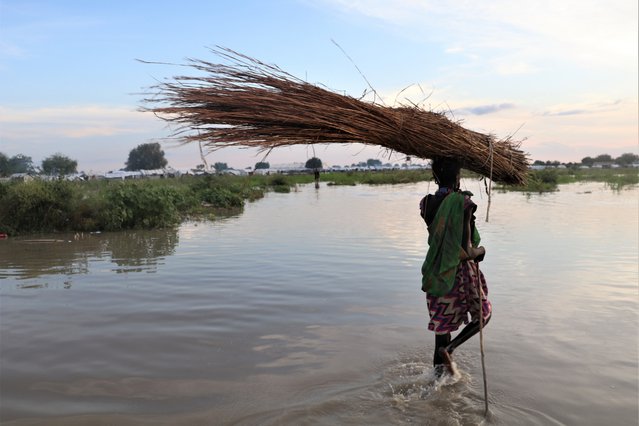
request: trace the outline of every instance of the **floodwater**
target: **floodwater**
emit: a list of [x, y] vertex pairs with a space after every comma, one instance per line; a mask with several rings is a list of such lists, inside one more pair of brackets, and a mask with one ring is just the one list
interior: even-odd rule
[[487, 199], [477, 181], [464, 182], [476, 195], [478, 223], [488, 255], [481, 266], [487, 278], [494, 314], [483, 335], [490, 414], [484, 419], [484, 398], [479, 339], [473, 338], [454, 353], [461, 375], [436, 381], [431, 366], [434, 335], [426, 329], [428, 319], [424, 294], [420, 291], [420, 267], [426, 252], [426, 229], [418, 214], [419, 198], [435, 187], [426, 183], [392, 186], [320, 187], [304, 186], [291, 194], [274, 194], [246, 206], [244, 214], [215, 222], [186, 223], [174, 230], [37, 237], [56, 241], [30, 241], [26, 238], [0, 239], [0, 422], [4, 425], [470, 425], [636, 425], [638, 421], [638, 253], [639, 189], [615, 192], [598, 183], [564, 185], [554, 194], [493, 193], [489, 223], [484, 222]]

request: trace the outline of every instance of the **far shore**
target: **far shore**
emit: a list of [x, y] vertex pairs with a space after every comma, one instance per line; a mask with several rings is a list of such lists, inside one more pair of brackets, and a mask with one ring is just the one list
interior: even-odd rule
[[[131, 229], [148, 229], [173, 227], [188, 219], [209, 220], [241, 213], [245, 203], [262, 198], [266, 192], [289, 192], [298, 185], [311, 184], [317, 179], [312, 170], [305, 173], [285, 174], [258, 174], [239, 176], [228, 174], [135, 179], [71, 181], [60, 178], [49, 180], [37, 179], [13, 180], [0, 182], [0, 236], [34, 235], [40, 233], [117, 231]], [[543, 170], [531, 170], [526, 185], [493, 185], [496, 191], [518, 191], [530, 194], [557, 191], [560, 184], [584, 181], [604, 182], [613, 191], [639, 184], [639, 170], [635, 168], [586, 169], [580, 168], [548, 168]], [[395, 170], [323, 172], [319, 174], [319, 181], [327, 185], [382, 185], [405, 184], [432, 180], [432, 172], [427, 169], [412, 170]], [[463, 177], [471, 179], [483, 179], [478, 175], [464, 171]]]

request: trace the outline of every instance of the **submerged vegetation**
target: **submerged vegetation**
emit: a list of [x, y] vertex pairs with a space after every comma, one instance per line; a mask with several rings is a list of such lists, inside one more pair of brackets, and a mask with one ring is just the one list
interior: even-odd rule
[[565, 184], [577, 182], [603, 182], [613, 190], [620, 190], [627, 186], [639, 184], [639, 170], [635, 168], [567, 168], [561, 169], [553, 168], [538, 170], [530, 170], [528, 177], [527, 185], [502, 185], [495, 187], [499, 190], [506, 191], [517, 191], [529, 193], [539, 193], [557, 191], [560, 184]]
[[[14, 235], [53, 232], [87, 232], [161, 228], [175, 226], [187, 219], [207, 219], [241, 213], [246, 203], [262, 198], [266, 192], [289, 192], [299, 184], [313, 183], [313, 174], [285, 175], [268, 175], [237, 176], [227, 175], [190, 176], [168, 179], [121, 180], [95, 180], [76, 182], [61, 180], [49, 181], [37, 180], [0, 183], [0, 233]], [[638, 169], [550, 169], [531, 171], [527, 186], [498, 186], [498, 190], [512, 190], [533, 193], [555, 191], [560, 184], [582, 181], [605, 182], [612, 190], [619, 190], [625, 186], [639, 184]], [[411, 183], [430, 180], [432, 176], [429, 170], [394, 170], [371, 172], [364, 171], [323, 173], [320, 180], [328, 185], [387, 184]], [[478, 177], [466, 173], [464, 177]]]

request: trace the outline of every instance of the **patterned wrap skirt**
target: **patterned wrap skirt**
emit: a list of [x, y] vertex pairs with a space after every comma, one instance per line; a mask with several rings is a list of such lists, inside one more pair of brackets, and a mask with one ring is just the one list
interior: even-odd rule
[[470, 260], [461, 262], [458, 268], [453, 287], [449, 293], [443, 296], [426, 295], [430, 318], [428, 329], [438, 334], [447, 334], [455, 331], [463, 324], [467, 324], [469, 319], [474, 320], [479, 318], [479, 306], [480, 294], [478, 290], [480, 284], [483, 291], [482, 304], [482, 313], [485, 322], [492, 314], [492, 305], [487, 298], [488, 292], [486, 281], [477, 264]]

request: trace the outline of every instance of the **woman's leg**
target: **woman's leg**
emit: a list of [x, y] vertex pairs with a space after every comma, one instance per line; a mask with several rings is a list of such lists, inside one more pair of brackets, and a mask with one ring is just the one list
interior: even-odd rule
[[480, 327], [479, 319], [481, 308], [485, 317], [483, 324], [484, 328], [488, 324], [492, 313], [492, 307], [487, 298], [488, 291], [483, 274], [474, 262], [462, 262], [458, 275], [466, 300], [468, 313], [471, 315], [472, 321], [462, 329], [460, 333], [446, 346], [445, 350], [450, 354], [458, 347], [480, 331]]
[[[445, 346], [445, 350], [451, 355], [455, 349], [473, 336], [479, 332], [480, 325], [478, 320], [474, 320], [464, 327], [460, 333], [451, 341]], [[483, 326], [485, 327], [490, 320], [491, 316], [490, 316], [484, 320]]]
[[444, 361], [441, 356], [440, 351], [441, 348], [446, 348], [451, 342], [451, 336], [450, 332], [445, 334], [436, 334], [435, 336], [436, 344], [434, 352], [433, 363], [435, 367], [444, 363]]

